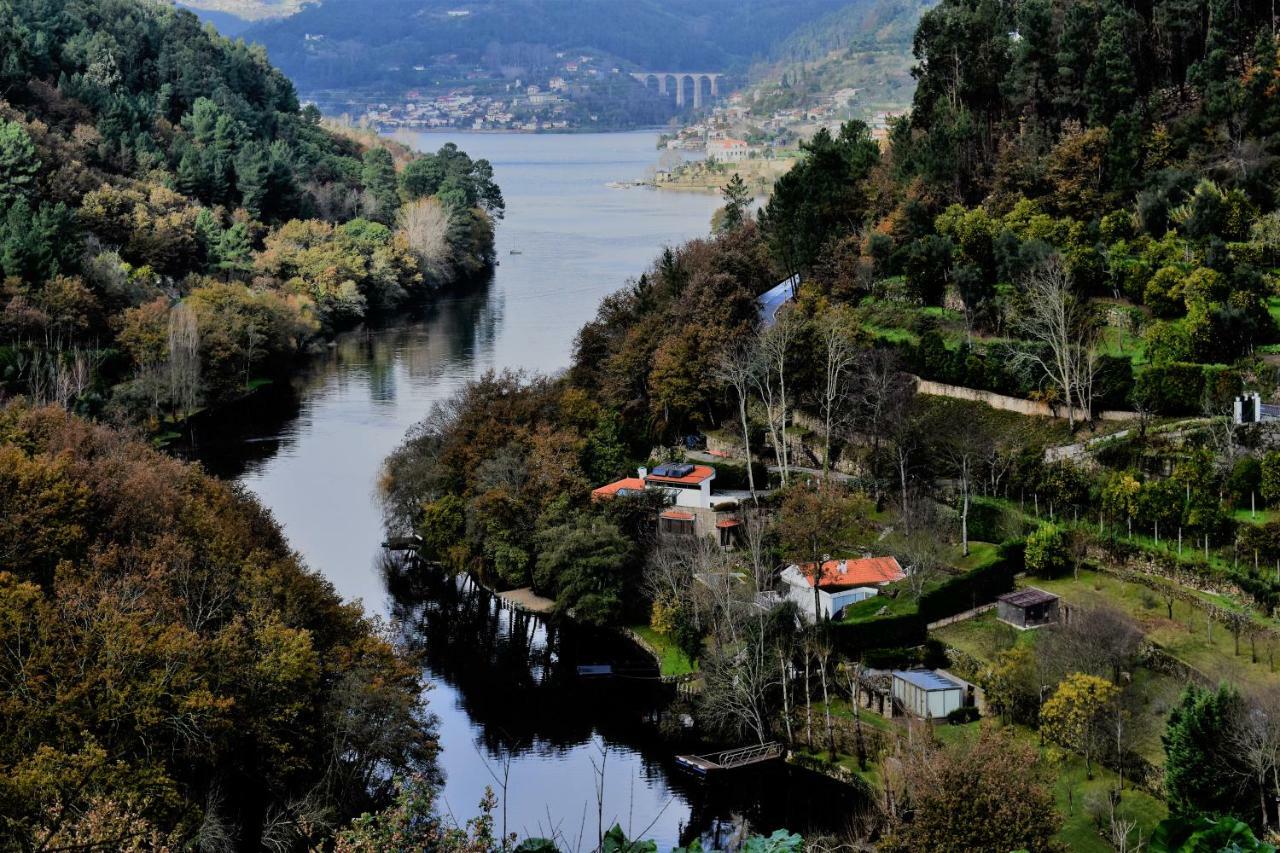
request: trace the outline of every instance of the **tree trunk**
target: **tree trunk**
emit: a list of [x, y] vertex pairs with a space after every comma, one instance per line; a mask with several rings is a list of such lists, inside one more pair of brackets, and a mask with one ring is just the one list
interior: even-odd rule
[[832, 719], [827, 681], [827, 658], [824, 654], [820, 659], [821, 663], [820, 673], [821, 685], [823, 693], [825, 712], [825, 721], [829, 754], [830, 759], [834, 762], [836, 754], [833, 731]]
[[749, 489], [753, 503], [758, 504], [758, 500], [756, 492], [750, 444], [746, 402], [746, 393], [744, 388], [739, 394], [739, 405], [744, 441]]

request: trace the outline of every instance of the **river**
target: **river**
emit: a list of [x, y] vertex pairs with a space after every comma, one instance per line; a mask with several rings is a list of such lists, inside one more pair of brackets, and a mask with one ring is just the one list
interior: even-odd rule
[[239, 481], [271, 510], [306, 563], [323, 573], [343, 596], [405, 623], [406, 635], [425, 651], [432, 709], [439, 719], [445, 806], [461, 821], [474, 814], [485, 787], [506, 774], [506, 826], [524, 836], [558, 833], [563, 846], [590, 849], [596, 842], [599, 785], [603, 785], [603, 820], [655, 838], [662, 850], [701, 836], [711, 841], [747, 818], [756, 830], [841, 828], [849, 799], [811, 774], [782, 768], [736, 775], [731, 782], [703, 784], [675, 770], [670, 747], [651, 723], [661, 703], [651, 684], [592, 685], [573, 678], [577, 664], [624, 660], [633, 651], [610, 639], [516, 614], [467, 581], [417, 580], [411, 590], [383, 565], [376, 481], [382, 461], [431, 407], [486, 370], [510, 368], [550, 373], [567, 367], [576, 330], [593, 316], [602, 298], [645, 270], [663, 248], [706, 233], [718, 200], [712, 196], [606, 187], [607, 182], [642, 177], [657, 158], [655, 133], [507, 135], [452, 132], [399, 137], [423, 151], [451, 142], [492, 162], [508, 206], [497, 233], [499, 264], [490, 282], [471, 293], [443, 298], [422, 317], [388, 328], [346, 334], [315, 360], [288, 391], [195, 436], [201, 460], [216, 474]]

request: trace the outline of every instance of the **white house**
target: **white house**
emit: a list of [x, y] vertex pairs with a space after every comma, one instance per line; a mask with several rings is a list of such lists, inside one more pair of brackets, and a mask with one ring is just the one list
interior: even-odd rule
[[918, 717], [928, 719], [943, 719], [952, 711], [964, 706], [966, 687], [959, 682], [932, 670], [899, 670], [892, 673], [892, 689], [894, 700], [908, 712]]
[[708, 157], [713, 157], [720, 162], [741, 162], [749, 157], [749, 148], [748, 143], [742, 140], [730, 138], [714, 139], [707, 142], [706, 151]]
[[[903, 579], [905, 575], [894, 556], [860, 558], [824, 562], [818, 584], [818, 608], [823, 619], [841, 618], [845, 607], [877, 595], [880, 587]], [[790, 565], [782, 572], [781, 579], [786, 586], [787, 597], [796, 603], [801, 613], [810, 621], [816, 621], [814, 603], [814, 576], [808, 566]]]

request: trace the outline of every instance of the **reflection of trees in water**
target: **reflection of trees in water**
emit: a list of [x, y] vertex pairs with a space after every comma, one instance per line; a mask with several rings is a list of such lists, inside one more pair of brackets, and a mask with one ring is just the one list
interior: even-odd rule
[[213, 475], [234, 480], [257, 468], [291, 446], [295, 439], [295, 424], [302, 412], [303, 402], [324, 391], [336, 376], [340, 385], [352, 380], [347, 374], [355, 374], [355, 382], [367, 381], [370, 398], [375, 403], [393, 402], [399, 396], [394, 374], [399, 361], [411, 379], [428, 379], [443, 375], [470, 375], [472, 363], [492, 352], [503, 309], [490, 292], [490, 278], [468, 288], [456, 289], [401, 325], [360, 329], [339, 335], [325, 353], [311, 360], [292, 380], [267, 387], [245, 400], [199, 416], [193, 422], [189, 444], [173, 448], [186, 457], [199, 459]]
[[680, 833], [682, 844], [698, 838], [723, 850], [745, 820], [754, 831], [770, 832], [783, 826], [794, 831], [836, 832], [857, 803], [852, 791], [816, 774], [782, 764], [732, 772], [704, 781], [680, 771], [673, 763], [675, 753], [710, 748], [707, 744], [665, 742], [652, 723], [670, 698], [652, 679], [593, 681], [576, 677], [578, 664], [610, 663], [623, 672], [649, 664], [638, 651], [617, 636], [514, 611], [468, 577], [455, 577], [389, 554], [380, 566], [392, 601], [392, 616], [401, 624], [405, 641], [422, 656], [431, 677], [451, 684], [459, 693], [461, 708], [477, 727], [489, 761], [530, 752], [545, 756], [581, 747], [600, 735], [607, 744], [623, 746], [640, 754], [645, 777], [662, 777], [673, 794], [689, 805], [690, 817]]

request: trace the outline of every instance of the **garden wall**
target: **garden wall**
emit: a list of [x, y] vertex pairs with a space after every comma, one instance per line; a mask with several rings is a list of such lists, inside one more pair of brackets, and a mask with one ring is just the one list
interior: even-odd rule
[[[1068, 409], [1064, 406], [1053, 406], [1044, 402], [1025, 399], [967, 387], [950, 385], [915, 377], [918, 393], [934, 396], [940, 396], [983, 403], [996, 409], [1014, 412], [1022, 415], [1064, 418], [1068, 417]], [[1103, 420], [1128, 420], [1137, 417], [1135, 412], [1109, 410], [1098, 413], [1098, 417]], [[1074, 409], [1076, 420], [1088, 420], [1087, 415], [1082, 414], [1079, 409]]]

